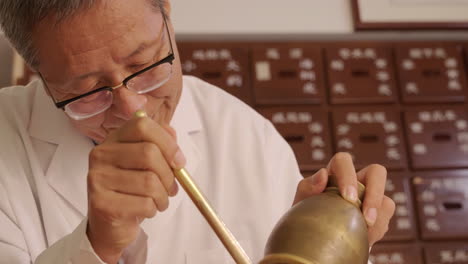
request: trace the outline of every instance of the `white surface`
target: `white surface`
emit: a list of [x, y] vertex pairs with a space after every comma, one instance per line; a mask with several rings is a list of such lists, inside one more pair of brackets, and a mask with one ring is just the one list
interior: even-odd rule
[[172, 18], [177, 34], [216, 33], [228, 34], [233, 33], [260, 33], [264, 34], [275, 33], [348, 33], [353, 31], [351, 9], [349, 0], [293, 0], [287, 1], [273, 0], [172, 0]]
[[420, 0], [414, 0], [405, 3], [401, 0], [359, 0], [362, 21], [367, 22], [399, 22], [403, 21], [412, 22], [423, 22], [427, 21], [442, 22], [466, 22], [468, 19], [468, 1], [464, 0], [453, 1], [446, 1], [443, 5], [440, 1]]

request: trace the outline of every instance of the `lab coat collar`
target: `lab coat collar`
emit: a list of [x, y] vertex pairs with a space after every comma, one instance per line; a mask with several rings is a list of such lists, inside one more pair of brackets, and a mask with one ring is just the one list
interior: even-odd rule
[[71, 132], [72, 129], [76, 136], [76, 131], [72, 128], [68, 118], [62, 110], [56, 108], [51, 98], [47, 95], [41, 81], [36, 81], [30, 85], [35, 87], [35, 94], [32, 107], [31, 120], [29, 126], [29, 132], [32, 137], [54, 144], [59, 144], [63, 141], [63, 137], [68, 136], [63, 132]]
[[[52, 144], [56, 146], [55, 152], [51, 158], [48, 168], [45, 170], [44, 175], [48, 183], [63, 199], [69, 203], [84, 216], [87, 214], [87, 191], [86, 182], [88, 166], [88, 156], [90, 151], [94, 145], [90, 139], [82, 135], [73, 127], [65, 113], [61, 110], [56, 108], [51, 99], [46, 93], [40, 81], [34, 83], [36, 89], [32, 107], [31, 120], [29, 124], [29, 132], [32, 137]], [[41, 153], [35, 153], [38, 155], [44, 155]]]
[[[195, 135], [202, 130], [202, 124], [198, 109], [195, 104], [191, 89], [195, 87], [191, 87], [184, 82], [181, 97], [171, 122], [171, 126], [176, 130], [177, 136], [177, 143], [184, 154], [187, 161], [185, 168], [193, 177], [200, 163], [202, 155], [199, 148], [196, 144]], [[178, 194], [170, 199], [170, 205], [168, 209], [156, 217], [157, 224], [161, 229], [168, 225], [171, 225], [174, 220], [173, 216], [176, 212], [182, 201], [190, 199], [182, 188], [180, 186]], [[141, 226], [147, 236], [151, 236], [155, 232], [153, 222], [151, 221], [144, 221]]]
[[171, 125], [178, 133], [188, 133], [190, 134], [202, 130], [202, 125], [201, 121], [200, 114], [195, 104], [191, 89], [194, 89], [186, 84], [189, 82], [184, 82], [184, 86], [181, 92], [180, 100], [176, 109], [173, 117], [171, 121]]
[[[33, 102], [29, 132], [31, 136], [37, 139], [57, 145], [57, 148], [53, 157], [45, 174], [48, 182], [56, 192], [69, 202], [84, 216], [87, 212], [87, 192], [86, 181], [88, 166], [88, 159], [89, 153], [94, 145], [90, 139], [82, 135], [73, 127], [65, 113], [61, 110], [56, 108], [50, 98], [45, 92], [45, 90], [41, 82], [38, 81], [30, 85], [35, 85], [36, 91]], [[186, 167], [189, 172], [193, 172], [197, 169], [201, 154], [192, 137], [194, 133], [202, 130], [201, 119], [197, 108], [196, 108], [190, 88], [184, 85], [180, 99], [172, 120], [171, 125], [177, 132], [179, 146], [187, 158], [187, 163]], [[171, 200], [172, 207], [176, 207], [182, 198], [180, 194]]]

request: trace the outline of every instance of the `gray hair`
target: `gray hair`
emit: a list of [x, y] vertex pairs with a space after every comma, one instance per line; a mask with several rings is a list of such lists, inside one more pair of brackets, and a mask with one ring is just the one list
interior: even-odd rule
[[[47, 16], [53, 14], [57, 23], [60, 23], [64, 19], [75, 14], [79, 11], [92, 7], [98, 1], [106, 1], [104, 0], [0, 0], [0, 26], [3, 30], [7, 39], [9, 40], [11, 44], [32, 68], [36, 68], [39, 62], [37, 60], [37, 51], [34, 47], [32, 41], [32, 34], [36, 25]], [[154, 8], [161, 11], [165, 16], [165, 11], [163, 5], [166, 0], [149, 0]]]

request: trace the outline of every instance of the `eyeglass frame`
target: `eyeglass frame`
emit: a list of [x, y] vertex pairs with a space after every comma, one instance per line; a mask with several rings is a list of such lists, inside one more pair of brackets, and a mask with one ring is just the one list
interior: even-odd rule
[[43, 81], [45, 88], [51, 96], [52, 99], [56, 107], [65, 110], [65, 106], [71, 103], [90, 95], [107, 90], [111, 92], [114, 90], [119, 88], [123, 86], [127, 87], [127, 83], [132, 79], [156, 67], [165, 63], [170, 63], [172, 66], [175, 58], [172, 41], [170, 34], [169, 28], [167, 23], [166, 16], [162, 13], [166, 31], [167, 32], [170, 45], [170, 54], [164, 58], [145, 68], [134, 73], [127, 77], [119, 84], [115, 86], [106, 86], [98, 88], [78, 96], [62, 101], [58, 102], [53, 96], [45, 80], [39, 71], [37, 72]]

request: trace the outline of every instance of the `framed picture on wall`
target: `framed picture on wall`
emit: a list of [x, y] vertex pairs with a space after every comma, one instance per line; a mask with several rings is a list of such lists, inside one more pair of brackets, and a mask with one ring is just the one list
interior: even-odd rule
[[391, 30], [410, 29], [468, 29], [468, 0], [351, 0], [352, 4], [354, 20], [356, 30], [374, 30], [387, 29]]

